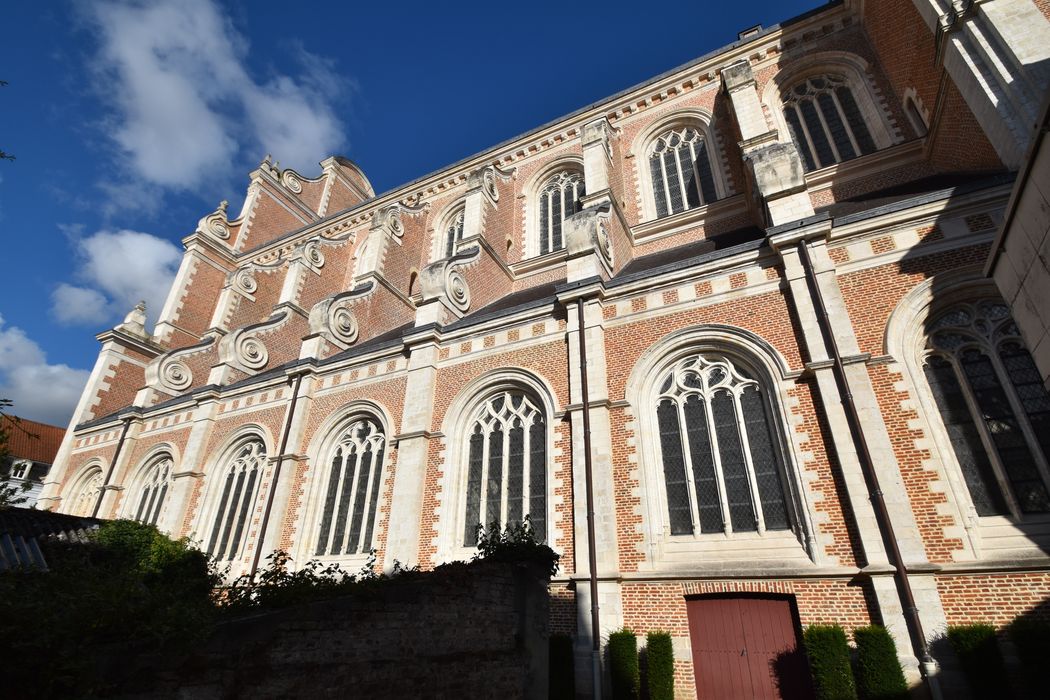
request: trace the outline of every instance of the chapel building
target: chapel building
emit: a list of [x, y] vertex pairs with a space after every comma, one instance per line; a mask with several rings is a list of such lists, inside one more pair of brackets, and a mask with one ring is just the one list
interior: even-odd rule
[[[913, 679], [951, 663], [925, 647], [951, 624], [1005, 624], [1020, 615], [1046, 614], [1050, 590], [1050, 346], [1047, 296], [1014, 307], [1047, 283], [1050, 178], [1025, 164], [1050, 80], [1050, 4], [1042, 0], [840, 0], [774, 27], [749, 30], [731, 45], [401, 187], [377, 195], [357, 163], [331, 156], [312, 177], [264, 160], [251, 175], [244, 205], [235, 217], [221, 204], [186, 237], [184, 259], [152, 334], [141, 308], [98, 337], [102, 349], [41, 497], [44, 506], [82, 516], [135, 518], [196, 541], [236, 574], [255, 570], [278, 547], [300, 565], [314, 558], [356, 572], [374, 551], [379, 565], [433, 565], [473, 556], [476, 524], [524, 520], [562, 557], [552, 585], [552, 630], [574, 636], [578, 691], [589, 691], [593, 642], [622, 627], [673, 633], [679, 697], [712, 697], [711, 658], [726, 641], [708, 633], [714, 621], [760, 616], [792, 639], [811, 623], [886, 624]], [[1025, 293], [1013, 261], [1044, 267]], [[1036, 221], [1002, 242], [995, 236], [1012, 221]], [[1038, 213], [1013, 215], [1023, 191]], [[747, 665], [754, 688], [770, 679]]]

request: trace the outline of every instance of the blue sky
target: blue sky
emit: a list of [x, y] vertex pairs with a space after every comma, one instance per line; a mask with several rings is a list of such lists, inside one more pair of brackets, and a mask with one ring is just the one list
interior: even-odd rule
[[180, 239], [223, 198], [238, 212], [248, 174], [266, 153], [311, 177], [319, 172], [318, 161], [335, 152], [359, 162], [378, 192], [395, 187], [732, 42], [740, 30], [761, 22], [765, 27], [825, 3], [818, 0], [753, 0], [749, 2], [453, 3], [276, 3], [197, 0], [47, 2], [14, 0], [3, 5], [4, 40], [0, 45], [0, 102], [0, 148], [18, 159], [0, 162], [0, 256], [5, 282], [0, 298], [0, 396], [14, 399], [19, 416], [62, 424], [67, 421], [97, 355], [96, 332], [114, 326], [140, 297], [156, 315], [181, 257]]

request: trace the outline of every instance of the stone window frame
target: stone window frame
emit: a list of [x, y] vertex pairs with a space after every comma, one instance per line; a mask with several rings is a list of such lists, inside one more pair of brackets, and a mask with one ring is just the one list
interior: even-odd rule
[[436, 564], [456, 560], [468, 560], [477, 552], [477, 548], [462, 545], [466, 518], [466, 495], [468, 484], [468, 463], [469, 437], [477, 410], [487, 401], [503, 391], [522, 391], [529, 395], [543, 413], [546, 424], [546, 491], [545, 495], [546, 539], [548, 546], [558, 552], [557, 545], [563, 538], [563, 524], [557, 520], [556, 507], [558, 503], [556, 489], [560, 487], [560, 481], [555, 478], [558, 452], [555, 443], [557, 424], [562, 415], [556, 402], [556, 394], [546, 380], [529, 370], [521, 368], [504, 368], [488, 372], [468, 383], [449, 404], [442, 426], [444, 462], [438, 488], [440, 503], [437, 513]]
[[[713, 115], [705, 109], [677, 109], [639, 132], [631, 144], [631, 153], [636, 164], [636, 175], [640, 184], [642, 204], [640, 223], [669, 219], [673, 217], [700, 213], [712, 204], [732, 195], [725, 170], [722, 150], [713, 127]], [[715, 199], [679, 213], [658, 217], [655, 199], [655, 191], [649, 165], [648, 152], [658, 137], [669, 131], [685, 128], [690, 127], [699, 130], [707, 146], [707, 154], [716, 193]]]
[[[447, 235], [453, 221], [459, 217], [465, 217], [466, 202], [464, 198], [460, 197], [444, 207], [439, 216], [434, 219], [437, 223], [433, 230], [433, 236], [430, 261], [435, 262], [452, 256], [447, 255]], [[462, 224], [461, 226], [459, 240], [462, 240]], [[455, 246], [452, 254], [455, 255]]]
[[883, 150], [902, 141], [902, 136], [886, 103], [875, 87], [870, 64], [862, 57], [852, 53], [840, 51], [827, 51], [810, 54], [789, 64], [781, 70], [767, 83], [762, 92], [762, 103], [770, 116], [782, 142], [791, 141], [791, 135], [784, 112], [784, 94], [802, 81], [826, 74], [835, 74], [845, 79], [875, 146], [873, 153], [859, 155], [847, 161], [840, 160], [833, 164], [805, 171], [807, 176]]
[[104, 466], [101, 460], [96, 458], [91, 460], [80, 469], [76, 477], [70, 481], [64, 503], [69, 504], [62, 511], [69, 514], [84, 517], [90, 517], [103, 487], [104, 471]]
[[997, 515], [979, 516], [923, 369], [927, 349], [926, 328], [928, 322], [957, 304], [990, 299], [1001, 300], [1001, 294], [992, 280], [983, 277], [980, 266], [970, 266], [935, 275], [920, 283], [904, 296], [892, 313], [886, 327], [884, 343], [888, 355], [899, 364], [906, 379], [905, 384], [913, 399], [908, 405], [916, 411], [918, 418], [909, 426], [922, 434], [915, 442], [915, 448], [929, 452], [922, 469], [934, 473], [945, 486], [930, 486], [948, 495], [948, 502], [937, 505], [938, 514], [950, 517], [957, 524], [944, 527], [944, 537], [961, 540], [963, 547], [952, 554], [955, 561], [992, 560], [1025, 557], [1044, 557], [1050, 546], [1050, 514], [1030, 514], [1019, 521], [1011, 516]]
[[303, 496], [292, 539], [291, 556], [294, 562], [304, 562], [315, 559], [327, 563], [336, 563], [346, 570], [355, 571], [366, 564], [370, 556], [370, 551], [347, 553], [316, 555], [316, 549], [330, 471], [330, 459], [345, 431], [353, 424], [363, 419], [372, 420], [383, 433], [385, 443], [376, 509], [372, 526], [372, 548], [378, 549], [389, 523], [382, 514], [390, 503], [383, 501], [389, 489], [393, 462], [391, 454], [395, 449], [392, 414], [383, 406], [370, 400], [354, 400], [332, 412], [320, 427], [315, 430], [306, 451], [307, 465], [301, 489]]
[[134, 470], [126, 488], [120, 509], [121, 517], [129, 519], [137, 519], [137, 515], [141, 501], [142, 492], [153, 468], [166, 458], [171, 463], [168, 470], [167, 480], [167, 488], [153, 520], [147, 520], [141, 521], [160, 527], [165, 523], [164, 517], [174, 497], [174, 474], [179, 463], [175, 447], [168, 442], [152, 447]]
[[[821, 564], [833, 564], [823, 552], [827, 537], [818, 534], [815, 524], [827, 518], [817, 514], [812, 505], [823, 497], [811, 488], [818, 475], [801, 470], [808, 454], [802, 447], [801, 416], [793, 417], [788, 410], [798, 403], [788, 392], [796, 387], [797, 372], [791, 372], [784, 358], [762, 338], [741, 328], [710, 324], [675, 331], [655, 343], [639, 358], [628, 379], [625, 392], [637, 454], [641, 523], [638, 528], [643, 535], [642, 549], [647, 558], [642, 568], [658, 572], [699, 571], [709, 568], [770, 568], [802, 570]], [[683, 359], [697, 355], [724, 356], [749, 370], [765, 390], [775, 449], [782, 462], [782, 481], [791, 529], [754, 532], [671, 535], [657, 421], [656, 398], [670, 368]], [[750, 561], [748, 553], [763, 550], [761, 561]]]
[[244, 567], [249, 546], [255, 547], [260, 546], [264, 533], [253, 533], [258, 507], [272, 486], [263, 488], [270, 477], [275, 459], [275, 443], [268, 429], [257, 423], [248, 423], [241, 426], [222, 443], [222, 447], [214, 451], [217, 456], [209, 460], [204, 470], [204, 493], [195, 518], [194, 536], [203, 552], [208, 552], [222, 496], [226, 473], [231, 467], [231, 461], [245, 444], [256, 439], [262, 442], [266, 455], [260, 467], [259, 479], [255, 486], [254, 503], [249, 510], [239, 551], [233, 559], [226, 560], [229, 564], [231, 577], [238, 575]]
[[564, 234], [562, 248], [545, 253], [540, 253], [540, 228], [539, 221], [541, 192], [551, 179], [563, 172], [576, 171], [583, 180], [584, 188], [586, 192], [585, 170], [582, 155], [571, 154], [559, 157], [543, 166], [528, 180], [523, 188], [525, 207], [524, 215], [525, 225], [525, 239], [522, 260], [549, 260], [553, 262], [560, 262], [566, 256]]

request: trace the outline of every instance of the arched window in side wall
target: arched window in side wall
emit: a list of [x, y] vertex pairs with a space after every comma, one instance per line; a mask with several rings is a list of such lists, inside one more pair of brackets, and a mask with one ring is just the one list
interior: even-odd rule
[[322, 512], [315, 551], [316, 556], [329, 556], [370, 552], [371, 548], [384, 461], [385, 438], [381, 427], [372, 418], [361, 418], [349, 424], [331, 451]]
[[784, 114], [792, 138], [798, 149], [807, 171], [823, 168], [876, 150], [875, 143], [847, 80], [843, 76], [832, 74], [809, 77], [782, 94]]
[[465, 210], [461, 208], [450, 220], [445, 229], [444, 238], [444, 255], [447, 259], [454, 254], [456, 243], [463, 238]]
[[237, 447], [230, 462], [222, 472], [221, 493], [206, 551], [220, 561], [232, 561], [239, 555], [246, 540], [253, 508], [257, 497], [262, 468], [266, 461], [266, 447], [260, 438], [250, 438]]
[[547, 433], [545, 417], [540, 403], [522, 391], [505, 390], [488, 399], [477, 409], [469, 427], [468, 448], [466, 452], [467, 485], [463, 540], [464, 546], [470, 547], [476, 545], [476, 528], [480, 523], [488, 527], [496, 522], [501, 529], [512, 523], [519, 523], [527, 516], [538, 541], [545, 542], [547, 537], [546, 512]]
[[711, 533], [758, 532], [792, 529], [792, 519], [788, 503], [783, 462], [778, 450], [768, 393], [749, 371], [724, 356], [697, 354], [676, 362], [662, 381], [655, 403], [659, 436], [658, 444], [666, 494], [669, 527], [671, 536], [692, 536]]
[[708, 147], [699, 128], [687, 126], [665, 131], [652, 141], [648, 149], [649, 165], [657, 216], [662, 217], [682, 212], [714, 201], [717, 197], [712, 173]]
[[103, 485], [103, 474], [101, 468], [95, 467], [82, 476], [72, 493], [68, 512], [72, 515], [84, 517], [91, 516]]
[[153, 459], [145, 468], [138, 494], [137, 502], [133, 503], [133, 516], [135, 520], [152, 525], [157, 524], [168, 491], [173, 465], [173, 460], [169, 454], [164, 453]]
[[564, 248], [562, 225], [564, 220], [583, 209], [579, 199], [585, 195], [585, 187], [582, 173], [572, 171], [561, 171], [547, 180], [539, 192], [538, 221], [539, 243], [538, 250], [541, 255]]
[[1050, 512], [1050, 472], [1047, 462], [1050, 451], [1050, 397], [1005, 303], [987, 300], [972, 304], [960, 304], [943, 313], [927, 325], [928, 343], [924, 371], [974, 506], [979, 516], [1010, 515], [1020, 519], [1026, 515]]

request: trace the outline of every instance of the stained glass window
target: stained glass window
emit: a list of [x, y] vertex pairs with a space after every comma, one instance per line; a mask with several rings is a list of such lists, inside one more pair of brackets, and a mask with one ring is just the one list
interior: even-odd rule
[[331, 452], [331, 456], [327, 463], [327, 478], [315, 556], [366, 553], [372, 548], [372, 537], [384, 461], [385, 438], [382, 430], [376, 422], [366, 417], [353, 422], [343, 433]]
[[653, 141], [649, 149], [649, 165], [657, 216], [662, 217], [692, 209], [715, 200], [716, 196], [707, 145], [700, 131], [695, 126], [668, 130]]
[[877, 150], [871, 135], [845, 77], [829, 74], [809, 78], [795, 86], [783, 96], [784, 113], [792, 139], [796, 145], [807, 171], [823, 168]]
[[219, 561], [232, 561], [238, 556], [247, 537], [251, 516], [257, 497], [261, 469], [267, 459], [264, 443], [256, 437], [243, 443], [235, 450], [233, 458], [223, 473], [220, 499], [215, 515], [207, 551]]
[[165, 453], [154, 458], [146, 468], [144, 473], [134, 514], [134, 519], [152, 525], [156, 525], [168, 491], [173, 465], [173, 461], [170, 455]]
[[563, 171], [548, 179], [540, 191], [538, 212], [539, 220], [538, 230], [540, 239], [539, 252], [544, 254], [564, 248], [564, 242], [562, 234], [562, 225], [564, 220], [581, 210], [580, 198], [585, 195], [583, 176], [580, 172]]

